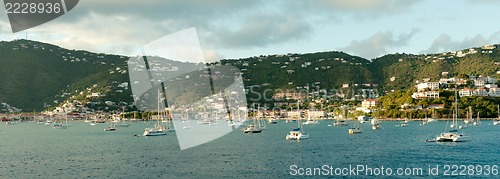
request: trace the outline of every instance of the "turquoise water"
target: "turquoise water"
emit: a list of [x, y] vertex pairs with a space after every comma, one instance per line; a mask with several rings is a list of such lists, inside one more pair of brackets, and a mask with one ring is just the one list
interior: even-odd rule
[[[470, 126], [463, 132], [471, 137], [471, 142], [451, 143], [425, 143], [426, 139], [433, 138], [443, 130], [447, 122], [435, 122], [425, 126], [419, 126], [420, 122], [411, 122], [409, 127], [395, 127], [399, 122], [382, 122], [382, 129], [372, 130], [369, 124], [361, 124], [364, 133], [356, 135], [349, 135], [346, 127], [328, 127], [333, 121], [322, 121], [317, 125], [305, 126], [305, 131], [310, 134], [310, 139], [299, 141], [288, 141], [284, 139], [289, 130], [296, 125], [280, 122], [275, 125], [267, 125], [267, 129], [259, 134], [243, 134], [239, 129], [214, 141], [186, 150], [180, 150], [175, 133], [170, 133], [166, 136], [152, 137], [133, 137], [142, 132], [147, 125], [141, 122], [134, 123], [128, 128], [119, 128], [114, 132], [104, 132], [105, 124], [91, 126], [82, 122], [72, 122], [69, 129], [58, 129], [33, 123], [22, 123], [15, 125], [0, 124], [0, 178], [202, 178], [234, 178], [239, 177], [280, 178], [294, 177], [289, 166], [306, 167], [321, 167], [325, 165], [342, 168], [351, 166], [364, 165], [369, 167], [414, 168], [423, 168], [424, 175], [407, 175], [400, 178], [417, 177], [427, 177], [428, 167], [438, 165], [500, 165], [500, 126], [493, 126], [491, 121], [483, 121], [481, 126]], [[442, 176], [443, 168], [439, 168], [440, 176]], [[359, 175], [356, 177], [366, 177], [366, 175]]]

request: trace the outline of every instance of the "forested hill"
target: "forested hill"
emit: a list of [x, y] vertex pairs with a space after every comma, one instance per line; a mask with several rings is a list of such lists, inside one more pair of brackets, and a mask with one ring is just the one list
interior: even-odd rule
[[[220, 63], [239, 67], [243, 75], [245, 87], [258, 86], [256, 90], [262, 92], [266, 89], [294, 89], [307, 86], [328, 89], [341, 88], [345, 83], [351, 88], [376, 88], [380, 90], [405, 89], [413, 86], [417, 80], [421, 80], [425, 78], [436, 81], [440, 78], [461, 75], [488, 75], [498, 77], [500, 54], [496, 45], [461, 50], [461, 51], [436, 54], [415, 55], [409, 54], [391, 54], [370, 60], [336, 51], [301, 54], [292, 54], [265, 55], [247, 58], [221, 60]], [[71, 50], [45, 43], [26, 40], [16, 40], [8, 42], [0, 42], [0, 101], [3, 112], [15, 107], [26, 111], [41, 110], [49, 106], [57, 106], [62, 102], [69, 99], [80, 101], [82, 105], [92, 104], [96, 108], [107, 108], [111, 105], [102, 104], [107, 101], [113, 102], [115, 107], [132, 105], [132, 101], [127, 63], [128, 57], [117, 55], [96, 53], [80, 50]], [[100, 93], [99, 99], [87, 98], [93, 93]], [[179, 67], [185, 66], [180, 61], [172, 64]]]

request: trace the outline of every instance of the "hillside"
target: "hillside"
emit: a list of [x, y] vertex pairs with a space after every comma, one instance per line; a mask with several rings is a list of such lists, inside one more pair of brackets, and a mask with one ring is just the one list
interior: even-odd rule
[[416, 81], [421, 81], [427, 78], [432, 81], [437, 81], [441, 78], [455, 77], [459, 75], [486, 76], [500, 77], [497, 73], [500, 69], [499, 63], [495, 63], [500, 61], [500, 54], [499, 45], [487, 47], [475, 48], [451, 52], [436, 54], [417, 55], [407, 54], [390, 54], [373, 60], [369, 67], [372, 74], [377, 77], [378, 81], [382, 85], [385, 90], [396, 89], [406, 89], [416, 84]]
[[[346, 89], [374, 88], [387, 91], [389, 90], [406, 89], [415, 85], [417, 80], [422, 80], [426, 78], [436, 82], [439, 78], [455, 76], [462, 74], [471, 75], [488, 75], [498, 77], [500, 53], [498, 46], [490, 46], [467, 49], [459, 51], [436, 54], [415, 55], [409, 54], [389, 54], [376, 59], [370, 60], [337, 51], [300, 54], [271, 55], [237, 59], [230, 59], [220, 60], [222, 64], [234, 66], [240, 69], [242, 73], [245, 87], [261, 94], [265, 94], [268, 100], [279, 89], [342, 89], [343, 83], [350, 86]], [[45, 43], [25, 40], [17, 40], [8, 42], [0, 42], [0, 104], [0, 108], [4, 110], [20, 108], [24, 111], [42, 110], [50, 106], [58, 106], [65, 100], [77, 101], [81, 105], [98, 110], [106, 110], [119, 109], [123, 106], [132, 107], [132, 101], [127, 62], [129, 58], [124, 56], [95, 53], [79, 50], [71, 50]], [[178, 67], [180, 72], [185, 68], [190, 68], [191, 64], [171, 61], [172, 65]], [[186, 96], [176, 96], [177, 99], [194, 99], [196, 95], [192, 92], [186, 91]], [[251, 101], [261, 101], [266, 98], [257, 98], [256, 93], [248, 93], [247, 98]], [[108, 101], [114, 104], [104, 104]]]
[[[69, 96], [69, 92], [80, 92], [87, 88], [99, 83], [104, 84], [116, 80], [127, 80], [119, 75], [110, 75], [109, 71], [118, 67], [126, 68], [125, 57], [121, 56], [100, 54], [83, 51], [65, 49], [54, 45], [31, 41], [23, 40], [18, 40], [9, 42], [0, 42], [0, 101], [22, 109], [25, 111], [40, 110], [49, 105], [57, 105], [57, 103]], [[71, 88], [79, 91], [69, 91]]]

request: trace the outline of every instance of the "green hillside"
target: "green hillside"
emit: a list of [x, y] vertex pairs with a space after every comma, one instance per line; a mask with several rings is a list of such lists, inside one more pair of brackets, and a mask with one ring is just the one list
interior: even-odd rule
[[113, 55], [98, 54], [85, 51], [78, 51], [65, 49], [57, 46], [38, 42], [23, 40], [18, 40], [9, 42], [0, 42], [0, 101], [5, 102], [13, 106], [24, 109], [24, 111], [40, 110], [44, 108], [44, 104], [55, 105], [53, 100], [56, 100], [73, 85], [81, 84], [80, 91], [101, 81], [112, 80], [117, 77], [108, 74], [109, 70], [114, 69], [118, 66], [125, 67], [125, 57]]
[[[498, 48], [491, 48], [484, 49], [480, 47], [460, 51], [436, 54], [415, 55], [409, 54], [391, 54], [370, 60], [336, 51], [301, 54], [270, 55], [246, 58], [220, 60], [222, 64], [234, 66], [240, 69], [243, 75], [244, 85], [262, 94], [265, 90], [272, 91], [265, 94], [268, 99], [279, 89], [283, 90], [290, 89], [306, 88], [315, 89], [341, 89], [343, 84], [349, 84], [349, 88], [376, 88], [384, 91], [403, 89], [407, 89], [415, 85], [417, 80], [428, 78], [432, 81], [436, 81], [441, 78], [462, 75], [478, 75], [500, 77], [496, 72], [499, 71], [500, 53]], [[132, 101], [127, 62], [128, 58], [124, 56], [94, 53], [86, 51], [65, 49], [54, 45], [39, 42], [24, 40], [18, 40], [7, 42], [0, 42], [0, 102], [28, 111], [41, 110], [49, 106], [58, 106], [62, 102], [68, 100], [77, 100], [79, 104], [100, 110], [124, 106], [131, 107]], [[185, 91], [186, 96], [176, 96], [176, 99], [196, 99], [194, 91]], [[182, 68], [190, 68], [190, 64], [170, 61], [182, 72]], [[102, 94], [97, 98], [88, 98], [93, 93]], [[256, 99], [253, 93], [248, 93], [248, 99]], [[107, 101], [113, 102], [117, 105], [103, 105]], [[363, 84], [378, 84], [379, 87], [367, 86]]]

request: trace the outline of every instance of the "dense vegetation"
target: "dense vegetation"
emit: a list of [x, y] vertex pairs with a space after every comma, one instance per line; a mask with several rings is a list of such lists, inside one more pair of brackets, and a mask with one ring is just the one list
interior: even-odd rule
[[[482, 53], [481, 48], [473, 48], [480, 53], [470, 54], [460, 58], [451, 53], [418, 55], [406, 54], [390, 54], [370, 61], [363, 58], [336, 51], [304, 54], [295, 54], [273, 55], [236, 59], [223, 59], [220, 63], [237, 67], [241, 70], [245, 87], [266, 97], [257, 98], [256, 93], [248, 93], [247, 98], [250, 102], [266, 102], [270, 104], [275, 101], [269, 101], [276, 91], [289, 89], [293, 90], [306, 89], [310, 91], [322, 89], [329, 91], [333, 89], [346, 91], [350, 94], [354, 94], [357, 90], [367, 88], [377, 90], [381, 95], [389, 94], [381, 98], [385, 112], [377, 115], [396, 117], [405, 116], [404, 111], [395, 110], [402, 104], [407, 103], [424, 106], [435, 103], [451, 105], [450, 99], [442, 98], [435, 100], [413, 100], [409, 96], [416, 81], [428, 78], [432, 81], [436, 81], [440, 78], [457, 76], [478, 75], [500, 77], [496, 72], [500, 69], [496, 62], [500, 62], [500, 53], [498, 47], [489, 53]], [[24, 40], [17, 40], [9, 42], [0, 42], [0, 102], [4, 102], [27, 111], [40, 110], [44, 109], [47, 105], [56, 106], [66, 100], [77, 100], [83, 105], [90, 105], [97, 109], [118, 109], [124, 106], [130, 108], [132, 101], [130, 86], [118, 88], [118, 84], [129, 83], [128, 68], [127, 63], [128, 57], [65, 49], [54, 45], [39, 42]], [[493, 106], [499, 102], [489, 98], [473, 98], [472, 101], [483, 100], [484, 104], [476, 103], [472, 104], [487, 115], [496, 114]], [[342, 99], [335, 99], [318, 97], [321, 103], [316, 106], [342, 106]], [[174, 97], [180, 100], [184, 99], [191, 100], [196, 98], [196, 92], [190, 91], [185, 91], [184, 95]], [[87, 97], [91, 93], [105, 94], [97, 99]], [[114, 101], [116, 105], [104, 105], [104, 101]], [[189, 64], [176, 63], [181, 69]], [[449, 111], [440, 111], [439, 115], [447, 115]], [[349, 88], [342, 88], [342, 84], [349, 84]], [[419, 116], [425, 115], [419, 112], [412, 115]], [[190, 81], [183, 81], [179, 86]], [[468, 99], [464, 99], [465, 106]], [[310, 106], [304, 102], [303, 106]], [[444, 75], [440, 72], [449, 72]], [[265, 90], [271, 91], [264, 94]], [[447, 92], [442, 92], [445, 97]]]

